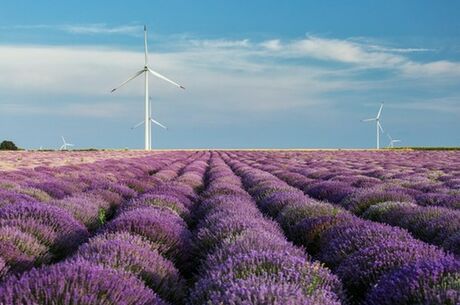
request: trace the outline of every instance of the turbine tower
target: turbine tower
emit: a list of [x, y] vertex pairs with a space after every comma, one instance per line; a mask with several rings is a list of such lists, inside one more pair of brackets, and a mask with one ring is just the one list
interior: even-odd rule
[[383, 134], [384, 131], [380, 123], [380, 118], [383, 107], [383, 103], [382, 103], [378, 112], [377, 116], [375, 118], [365, 119], [361, 121], [365, 122], [374, 121], [376, 122], [376, 135], [377, 141], [376, 148], [379, 149], [380, 147], [380, 130]]
[[73, 144], [67, 143], [63, 136], [61, 136], [63, 143], [63, 144], [60, 148], [59, 150], [66, 150], [69, 148], [67, 147], [72, 147], [75, 145]]
[[388, 134], [388, 137], [390, 141], [388, 147], [386, 148], [394, 148], [394, 143], [397, 143], [402, 141], [398, 139], [391, 139], [393, 138], [389, 135], [391, 134]]
[[183, 86], [171, 80], [157, 72], [153, 70], [149, 67], [148, 59], [147, 36], [147, 29], [145, 25], [144, 26], [144, 68], [137, 72], [131, 77], [117, 87], [111, 90], [112, 93], [130, 81], [134, 79], [143, 74], [145, 78], [144, 80], [145, 92], [145, 103], [144, 107], [145, 113], [143, 122], [147, 122], [144, 127], [145, 132], [144, 143], [145, 141], [144, 150], [151, 150], [151, 117], [149, 117], [151, 105], [150, 107], [149, 102], [149, 73], [174, 85], [181, 89], [185, 89]]

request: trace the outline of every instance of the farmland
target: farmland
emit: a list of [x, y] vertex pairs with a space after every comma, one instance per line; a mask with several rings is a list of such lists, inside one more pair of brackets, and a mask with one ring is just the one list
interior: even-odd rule
[[0, 152], [0, 304], [229, 304], [286, 304], [364, 304], [368, 305], [431, 304], [460, 305], [460, 151], [302, 151], [197, 151], [143, 152], [138, 151], [72, 152]]

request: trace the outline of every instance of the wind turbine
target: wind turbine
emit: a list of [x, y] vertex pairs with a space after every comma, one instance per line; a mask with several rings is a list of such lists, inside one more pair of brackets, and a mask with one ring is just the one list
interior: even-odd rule
[[66, 150], [69, 148], [67, 147], [72, 147], [75, 145], [73, 144], [67, 143], [63, 136], [61, 136], [62, 140], [63, 140], [63, 144], [60, 148], [59, 150]]
[[380, 147], [380, 130], [383, 134], [384, 131], [380, 123], [380, 118], [383, 107], [383, 103], [382, 103], [378, 112], [377, 116], [374, 118], [366, 119], [362, 120], [363, 122], [376, 121], [376, 129], [377, 145], [377, 149], [381, 148]]
[[397, 143], [402, 141], [398, 139], [391, 139], [393, 138], [389, 135], [391, 134], [388, 134], [388, 137], [390, 141], [388, 147], [386, 148], [394, 148], [394, 143]]
[[[150, 96], [149, 99], [149, 110], [150, 108], [149, 117], [149, 129], [151, 134], [151, 123], [153, 123], [157, 125], [166, 130], [167, 130], [167, 127], [159, 122], [155, 120], [152, 118], [151, 109], [151, 102], [152, 98]], [[142, 121], [135, 125], [136, 126], [131, 127], [131, 129], [134, 129], [142, 125], [146, 121]], [[151, 138], [149, 138], [149, 146], [151, 150]]]
[[145, 104], [144, 106], [145, 110], [144, 121], [142, 122], [147, 122], [144, 127], [145, 127], [145, 135], [144, 139], [145, 143], [145, 150], [151, 150], [151, 124], [152, 120], [149, 116], [150, 112], [149, 97], [149, 73], [174, 85], [181, 89], [185, 89], [183, 86], [171, 80], [157, 72], [153, 70], [149, 67], [148, 59], [147, 36], [147, 29], [145, 25], [144, 26], [144, 66], [141, 70], [137, 72], [131, 77], [117, 87], [110, 91], [113, 92], [132, 80], [143, 74], [144, 74], [145, 78], [144, 87], [145, 85]]

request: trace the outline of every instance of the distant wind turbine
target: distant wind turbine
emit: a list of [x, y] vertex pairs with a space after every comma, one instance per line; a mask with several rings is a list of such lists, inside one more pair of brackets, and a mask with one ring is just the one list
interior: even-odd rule
[[383, 134], [384, 131], [380, 123], [380, 118], [383, 107], [384, 104], [382, 103], [378, 112], [377, 116], [375, 118], [365, 119], [361, 121], [365, 122], [374, 121], [376, 122], [376, 130], [377, 144], [376, 146], [378, 150], [380, 147], [380, 130]]
[[67, 143], [63, 136], [61, 136], [62, 140], [63, 140], [63, 144], [60, 148], [59, 150], [66, 150], [69, 148], [67, 147], [72, 147], [75, 145], [73, 144]]
[[389, 134], [387, 135], [390, 141], [388, 147], [386, 148], [394, 148], [394, 143], [397, 143], [402, 141], [398, 139], [391, 139], [393, 138], [389, 135], [391, 134]]
[[149, 66], [148, 59], [147, 36], [147, 29], [144, 24], [144, 51], [145, 55], [144, 60], [145, 60], [143, 69], [135, 73], [134, 75], [114, 89], [113, 88], [111, 92], [115, 91], [130, 81], [134, 79], [143, 74], [145, 75], [145, 84], [144, 82], [145, 90], [145, 113], [143, 122], [147, 122], [144, 127], [145, 127], [145, 135], [144, 139], [145, 143], [145, 150], [151, 150], [151, 122], [158, 123], [149, 117], [150, 112], [149, 97], [149, 79], [148, 77], [149, 73], [174, 85], [181, 89], [185, 89], [183, 86], [173, 81], [153, 70]]
[[[149, 117], [149, 122], [150, 120], [149, 129], [151, 134], [151, 123], [153, 123], [157, 125], [166, 130], [168, 129], [166, 126], [157, 121], [152, 118], [151, 109], [151, 102], [152, 98], [150, 96], [149, 99], [149, 110], [150, 108]], [[136, 126], [131, 127], [131, 129], [134, 129], [142, 125], [146, 121], [142, 121], [135, 125]], [[151, 149], [151, 138], [149, 138], [149, 146]]]

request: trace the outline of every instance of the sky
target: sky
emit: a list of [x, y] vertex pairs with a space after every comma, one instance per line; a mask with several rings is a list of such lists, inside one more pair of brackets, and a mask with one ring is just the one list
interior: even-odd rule
[[77, 148], [143, 148], [143, 127], [130, 128], [143, 120], [143, 80], [138, 78], [114, 93], [110, 91], [143, 67], [143, 24], [148, 26], [149, 60], [152, 68], [186, 87], [183, 91], [159, 79], [150, 78], [153, 118], [168, 126], [168, 130], [153, 126], [153, 148], [370, 148], [376, 145], [375, 123], [360, 120], [375, 117], [383, 101], [381, 146], [388, 146], [388, 134], [405, 146], [460, 146], [460, 14], [460, 1], [389, 0], [385, 1], [361, 0], [321, 1], [232, 0], [160, 1], [20, 1], [0, 0], [0, 140], [9, 139], [24, 148], [59, 148], [62, 135]]

